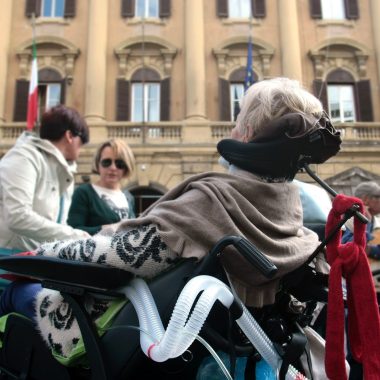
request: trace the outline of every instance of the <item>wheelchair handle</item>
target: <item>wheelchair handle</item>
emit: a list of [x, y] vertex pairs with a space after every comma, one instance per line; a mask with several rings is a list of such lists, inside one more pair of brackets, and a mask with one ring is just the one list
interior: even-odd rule
[[223, 238], [218, 241], [210, 252], [210, 256], [217, 255], [227, 246], [232, 244], [244, 258], [258, 270], [267, 278], [271, 278], [277, 273], [278, 269], [273, 262], [268, 259], [258, 248], [246, 239], [242, 237], [238, 236], [228, 236]]

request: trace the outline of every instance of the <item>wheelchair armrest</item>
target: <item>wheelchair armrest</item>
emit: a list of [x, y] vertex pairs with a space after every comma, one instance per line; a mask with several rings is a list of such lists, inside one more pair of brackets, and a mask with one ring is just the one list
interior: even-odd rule
[[101, 264], [59, 259], [57, 258], [37, 256], [7, 256], [5, 257], [0, 257], [0, 268], [15, 274], [22, 275], [35, 279], [67, 283], [78, 286], [108, 289], [113, 289], [124, 285], [135, 276], [132, 273], [116, 268]]

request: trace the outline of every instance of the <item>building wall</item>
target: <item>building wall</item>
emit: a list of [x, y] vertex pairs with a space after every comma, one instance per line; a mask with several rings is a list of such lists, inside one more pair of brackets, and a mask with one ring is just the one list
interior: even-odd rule
[[[370, 79], [373, 115], [373, 122], [347, 123], [339, 127], [345, 132], [342, 151], [327, 163], [316, 168], [324, 179], [356, 166], [380, 175], [380, 77], [380, 37], [376, 35], [377, 25], [372, 21], [380, 18], [380, 10], [376, 0], [358, 0], [360, 15], [359, 19], [331, 22], [310, 18], [310, 0], [266, 0], [266, 17], [241, 20], [217, 17], [217, 0], [171, 0], [171, 17], [144, 21], [121, 17], [121, 0], [76, 0], [76, 17], [57, 20], [36, 20], [36, 33], [39, 69], [52, 66], [71, 82], [66, 87], [66, 104], [76, 108], [86, 117], [91, 129], [91, 143], [86, 147], [79, 161], [78, 183], [83, 180], [82, 176], [91, 176], [90, 161], [97, 144], [110, 136], [120, 136], [126, 138], [136, 154], [138, 171], [130, 186], [150, 186], [169, 189], [188, 176], [206, 170], [222, 170], [217, 163], [218, 156], [215, 145], [219, 138], [227, 137], [233, 123], [220, 120], [219, 78], [227, 79], [234, 70], [245, 67], [248, 35], [252, 36], [254, 47], [253, 67], [260, 80], [278, 76], [289, 76], [299, 80], [308, 90], [313, 91], [313, 81], [318, 78], [324, 80], [333, 69], [341, 67], [349, 71], [356, 80]], [[5, 9], [0, 19], [0, 46], [7, 54], [0, 67], [0, 156], [11, 147], [25, 123], [13, 121], [16, 79], [28, 79], [30, 75], [32, 28], [30, 18], [25, 17], [25, 0], [5, 0]], [[129, 80], [134, 71], [143, 66], [157, 70], [162, 78], [170, 77], [170, 120], [157, 123], [136, 125], [128, 121], [116, 121], [116, 107], [117, 101], [116, 82], [118, 78]], [[134, 126], [146, 130], [153, 126], [161, 132], [156, 140], [147, 132], [133, 138], [128, 131]], [[62, 56], [56, 55], [56, 44], [65, 45], [70, 54]], [[177, 131], [173, 138], [169, 129]], [[145, 51], [141, 53], [143, 41]]]

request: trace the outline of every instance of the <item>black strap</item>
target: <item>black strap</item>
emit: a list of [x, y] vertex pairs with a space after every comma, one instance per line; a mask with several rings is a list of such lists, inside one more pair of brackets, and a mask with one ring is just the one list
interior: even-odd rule
[[280, 380], [285, 380], [286, 374], [288, 370], [289, 365], [297, 361], [304, 351], [307, 343], [307, 339], [303, 331], [299, 327], [298, 330], [291, 334], [291, 340], [285, 347], [283, 355], [281, 355], [283, 360], [280, 370], [279, 377]]
[[251, 355], [247, 357], [247, 361], [244, 373], [244, 380], [256, 380], [256, 370], [257, 358], [254, 357], [256, 356]]
[[230, 368], [230, 373], [233, 379], [235, 378], [236, 358], [236, 352], [232, 334], [233, 323], [234, 321], [231, 315], [230, 310], [228, 310], [228, 334], [229, 348]]

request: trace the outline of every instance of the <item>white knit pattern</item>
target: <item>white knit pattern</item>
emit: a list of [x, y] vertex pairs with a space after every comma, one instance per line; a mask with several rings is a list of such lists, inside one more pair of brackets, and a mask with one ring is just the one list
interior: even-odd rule
[[[176, 258], [176, 254], [167, 247], [161, 240], [154, 225], [147, 225], [129, 231], [116, 233], [108, 236], [98, 234], [88, 239], [62, 241], [44, 244], [36, 251], [37, 255], [56, 257], [64, 259], [100, 263], [123, 269], [145, 278], [150, 278], [172, 265]], [[67, 357], [81, 336], [78, 324], [73, 315], [70, 307], [63, 299], [59, 292], [48, 289], [43, 289], [36, 298], [36, 320], [42, 336], [50, 348], [62, 356]], [[106, 309], [108, 303], [96, 301], [90, 295], [86, 301], [86, 307], [95, 321]]]

